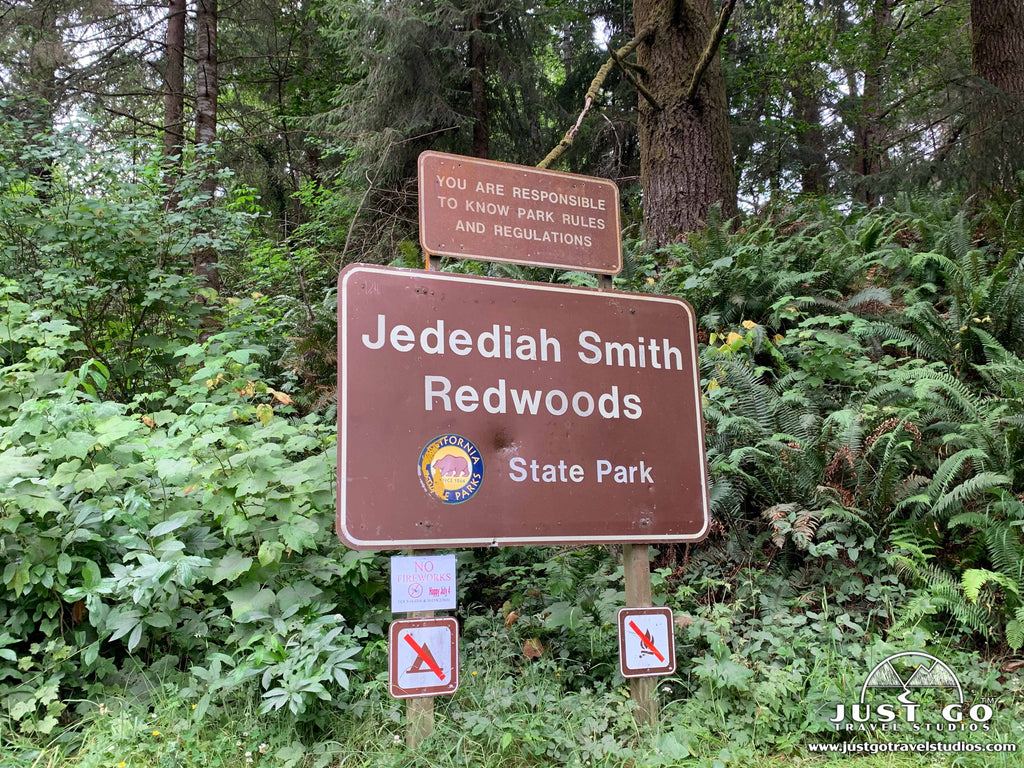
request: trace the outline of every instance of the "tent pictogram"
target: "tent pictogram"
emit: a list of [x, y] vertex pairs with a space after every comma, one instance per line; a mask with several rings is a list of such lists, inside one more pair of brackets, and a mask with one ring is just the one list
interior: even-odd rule
[[426, 642], [421, 645], [417, 644], [410, 633], [403, 636], [405, 640], [416, 652], [416, 657], [412, 665], [406, 672], [406, 674], [417, 674], [423, 672], [432, 672], [441, 680], [445, 680], [445, 675], [430, 650]]

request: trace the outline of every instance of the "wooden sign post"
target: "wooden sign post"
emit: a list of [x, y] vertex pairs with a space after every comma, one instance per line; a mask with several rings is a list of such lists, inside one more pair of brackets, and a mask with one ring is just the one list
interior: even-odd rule
[[[652, 605], [652, 586], [650, 568], [649, 546], [644, 544], [623, 543], [622, 548], [624, 583], [626, 598], [626, 607], [646, 607]], [[640, 724], [654, 725], [657, 721], [660, 708], [656, 693], [656, 680], [652, 678], [631, 678], [629, 682], [631, 699], [636, 703], [636, 719]], [[597, 278], [600, 291], [613, 291], [613, 281], [612, 276], [602, 275]]]
[[[434, 702], [433, 697], [408, 698], [406, 705], [406, 731], [405, 742], [407, 747], [414, 750], [433, 733], [435, 724]], [[428, 271], [440, 271], [440, 259], [428, 254], [426, 258], [426, 267]], [[434, 618], [435, 612], [431, 610], [425, 611], [416, 611], [409, 614], [410, 618], [418, 619], [425, 618]], [[425, 553], [427, 551], [413, 551], [413, 555]]]
[[[427, 271], [350, 264], [339, 276], [337, 534], [350, 548], [367, 550], [587, 544], [622, 545], [627, 608], [651, 607], [650, 545], [701, 541], [709, 529], [710, 513], [694, 311], [685, 301], [673, 297], [613, 291], [612, 276], [622, 265], [618, 191], [611, 181], [429, 152], [419, 159], [420, 233]], [[442, 272], [437, 254], [597, 273], [600, 291]], [[434, 706], [414, 688], [408, 694], [406, 743], [414, 748], [433, 732]], [[629, 679], [639, 723], [655, 724], [659, 711], [654, 678]]]

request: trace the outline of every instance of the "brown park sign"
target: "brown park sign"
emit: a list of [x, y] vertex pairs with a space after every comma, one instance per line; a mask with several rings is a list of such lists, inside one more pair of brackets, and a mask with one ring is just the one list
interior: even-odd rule
[[710, 518], [693, 309], [684, 301], [662, 296], [608, 292], [451, 274], [352, 264], [339, 276], [338, 535], [355, 549], [427, 548], [543, 544], [690, 542], [704, 538]]
[[618, 186], [609, 180], [428, 151], [419, 158], [419, 216], [421, 246], [430, 254], [617, 275], [622, 269]]

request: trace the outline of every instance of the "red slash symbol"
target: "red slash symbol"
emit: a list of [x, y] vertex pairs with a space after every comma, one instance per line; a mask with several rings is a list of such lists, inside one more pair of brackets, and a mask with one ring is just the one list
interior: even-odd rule
[[403, 636], [406, 641], [423, 661], [437, 676], [440, 680], [444, 680], [445, 676], [442, 670], [437, 664], [430, 653], [425, 651], [412, 637], [409, 632]]
[[637, 634], [642, 642], [657, 658], [660, 662], [664, 663], [665, 659], [655, 646], [638, 627], [632, 619], [629, 623], [630, 628]]

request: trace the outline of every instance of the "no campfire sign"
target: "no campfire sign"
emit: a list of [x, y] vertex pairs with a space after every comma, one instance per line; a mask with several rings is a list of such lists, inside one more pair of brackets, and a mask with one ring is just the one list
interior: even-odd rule
[[671, 675], [675, 668], [674, 628], [671, 609], [666, 607], [642, 607], [638, 608], [621, 608], [618, 614], [620, 665], [620, 673], [627, 678]]

